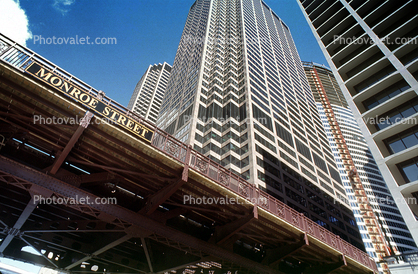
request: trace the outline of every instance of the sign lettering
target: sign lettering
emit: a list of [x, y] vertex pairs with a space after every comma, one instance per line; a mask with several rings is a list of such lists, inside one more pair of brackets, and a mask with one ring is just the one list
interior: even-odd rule
[[61, 92], [67, 95], [76, 101], [82, 104], [101, 116], [109, 119], [133, 133], [139, 137], [150, 142], [154, 133], [154, 131], [133, 119], [127, 116], [123, 113], [93, 96], [79, 87], [67, 81], [62, 77], [46, 68], [36, 62], [33, 62], [26, 68], [26, 72], [40, 80], [55, 88]]

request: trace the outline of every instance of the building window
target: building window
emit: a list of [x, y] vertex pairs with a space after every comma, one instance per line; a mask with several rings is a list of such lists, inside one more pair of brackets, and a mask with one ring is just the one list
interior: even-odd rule
[[406, 130], [398, 134], [383, 141], [384, 142], [391, 153], [392, 154], [394, 154], [402, 151], [418, 144], [418, 126], [414, 127]]
[[387, 120], [385, 120], [380, 123], [376, 124], [376, 129], [379, 130], [383, 129], [393, 124], [400, 122], [404, 119], [417, 113], [418, 111], [418, 98], [413, 99], [415, 100], [411, 100], [404, 104], [380, 116], [377, 120], [378, 121], [380, 122], [381, 118], [380, 117], [381, 117]]
[[411, 87], [405, 82], [407, 81], [402, 80], [378, 93], [371, 98], [363, 102], [363, 104], [367, 110], [369, 110], [377, 106], [405, 91], [409, 89]]
[[418, 180], [418, 157], [416, 157], [409, 160], [403, 162], [397, 165], [406, 183], [412, 182]]

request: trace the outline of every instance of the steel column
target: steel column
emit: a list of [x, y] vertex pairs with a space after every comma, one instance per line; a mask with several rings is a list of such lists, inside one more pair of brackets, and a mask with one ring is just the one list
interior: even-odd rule
[[93, 117], [93, 113], [88, 111], [87, 111], [84, 116], [75, 132], [67, 144], [64, 149], [55, 160], [55, 161], [51, 168], [50, 173], [52, 174], [56, 174], [56, 173], [61, 166], [64, 161], [83, 132], [88, 126], [92, 117]]

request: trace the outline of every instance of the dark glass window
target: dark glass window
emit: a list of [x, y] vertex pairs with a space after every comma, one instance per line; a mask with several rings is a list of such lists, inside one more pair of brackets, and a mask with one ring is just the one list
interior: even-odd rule
[[398, 141], [394, 141], [391, 143], [389, 145], [393, 153], [396, 153], [401, 151], [405, 149], [405, 145], [403, 144], [402, 140], [396, 140]]
[[390, 64], [378, 71], [374, 74], [367, 78], [363, 81], [355, 86], [354, 87], [354, 91], [355, 89], [356, 93], [360, 93], [381, 80], [385, 78], [396, 71], [396, 69]]
[[[392, 110], [381, 115], [380, 114], [379, 118], [376, 120], [381, 123], [376, 124], [376, 126], [377, 130], [381, 130], [391, 125], [401, 121], [406, 118], [418, 112], [418, 97], [416, 97], [416, 98], [405, 103], [393, 109]], [[384, 121], [380, 121], [382, 117], [386, 119]]]
[[275, 123], [276, 129], [276, 131], [277, 135], [289, 145], [292, 147], [294, 147], [293, 138], [292, 139], [292, 134], [282, 127], [279, 123]]
[[411, 147], [417, 144], [418, 144], [418, 138], [417, 136], [418, 134], [416, 133], [403, 138], [402, 140], [407, 148]]
[[367, 110], [369, 110], [384, 102], [410, 88], [410, 86], [405, 82], [407, 81], [402, 80], [387, 88], [375, 95], [371, 98], [363, 102], [363, 104]]
[[297, 139], [295, 139], [296, 143], [296, 145], [298, 152], [302, 154], [304, 156], [311, 161], [312, 161], [311, 155], [310, 153], [310, 149]]
[[392, 154], [398, 153], [399, 152], [416, 145], [418, 144], [418, 126], [415, 126], [393, 136], [383, 141], [386, 145], [391, 153]]
[[265, 146], [271, 150], [276, 153], [277, 152], [276, 147], [269, 142], [264, 138], [263, 138], [257, 134], [255, 133], [254, 132], [255, 139]]
[[273, 132], [272, 121], [269, 115], [262, 111], [253, 104], [252, 103], [253, 111], [253, 117], [260, 123], [266, 127]]
[[418, 180], [418, 157], [415, 157], [415, 158], [408, 160], [397, 165], [397, 166], [399, 169], [404, 178], [407, 183], [412, 182]]
[[327, 174], [328, 174], [328, 173], [325, 161], [320, 158], [319, 156], [314, 153], [312, 153], [313, 155], [314, 161], [316, 166], [318, 167]]

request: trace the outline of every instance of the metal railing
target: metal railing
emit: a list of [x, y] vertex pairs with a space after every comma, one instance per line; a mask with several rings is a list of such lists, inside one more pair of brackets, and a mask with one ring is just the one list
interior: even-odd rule
[[[24, 73], [25, 68], [35, 61], [40, 63], [66, 79], [70, 82], [84, 89], [98, 98], [102, 97], [102, 102], [117, 109], [126, 115], [155, 131], [150, 145], [154, 148], [164, 153], [170, 157], [188, 166], [193, 170], [210, 179], [233, 192], [249, 202], [255, 204], [282, 220], [324, 243], [345, 255], [377, 272], [377, 266], [372, 258], [365, 253], [313, 221], [272, 196], [254, 186], [239, 176], [178, 140], [164, 131], [156, 127], [154, 123], [148, 121], [105, 95], [98, 96], [100, 92], [31, 50], [18, 44], [0, 33], [0, 59]], [[189, 162], [186, 164], [186, 154], [190, 155]]]

